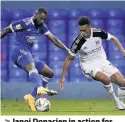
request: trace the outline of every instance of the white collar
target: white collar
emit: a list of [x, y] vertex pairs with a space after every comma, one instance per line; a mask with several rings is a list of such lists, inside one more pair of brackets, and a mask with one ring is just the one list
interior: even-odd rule
[[33, 21], [33, 17], [31, 17], [31, 22], [34, 26], [35, 24]]
[[93, 37], [93, 31], [91, 27], [91, 33], [90, 38]]

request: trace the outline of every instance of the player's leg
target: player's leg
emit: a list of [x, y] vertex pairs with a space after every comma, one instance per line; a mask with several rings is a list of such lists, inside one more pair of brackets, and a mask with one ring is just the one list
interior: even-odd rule
[[95, 74], [94, 79], [103, 83], [104, 87], [109, 94], [114, 101], [116, 97], [112, 84], [111, 83], [111, 82], [110, 78], [105, 74], [103, 72], [99, 71]]
[[34, 58], [35, 64], [36, 67], [42, 79], [42, 83], [43, 87], [47, 87], [48, 82], [54, 75], [53, 71], [44, 63], [38, 59], [36, 58]]
[[[112, 63], [107, 60], [104, 61], [104, 65], [102, 67], [100, 67], [100, 70], [104, 73], [111, 79], [111, 81], [115, 82], [115, 75], [112, 74], [117, 74], [118, 70]], [[118, 108], [122, 109], [122, 108], [125, 109], [125, 105], [123, 104], [123, 102], [116, 102], [116, 104]], [[121, 79], [121, 81], [120, 81], [121, 84], [118, 85], [123, 86], [124, 84], [123, 80]], [[118, 101], [121, 101], [118, 99]], [[119, 80], [120, 80], [120, 77]], [[117, 76], [118, 76], [118, 75]], [[113, 76], [114, 76], [114, 77]], [[113, 77], [113, 78], [112, 77]], [[122, 78], [122, 77], [121, 77]], [[114, 79], [113, 78], [114, 78]]]
[[115, 103], [118, 109], [122, 110], [125, 109], [125, 105], [121, 102], [120, 101], [117, 97], [114, 91], [113, 86], [112, 86], [110, 77], [108, 77], [105, 73], [101, 72], [97, 72], [94, 78], [94, 79], [103, 83], [104, 85], [104, 87], [109, 94], [111, 98]]
[[[41, 78], [42, 83], [42, 87], [44, 87], [47, 91], [47, 95], [52, 95], [50, 96], [54, 95], [57, 95], [57, 92], [54, 90], [49, 90], [47, 86], [48, 82], [53, 76], [54, 74], [50, 68], [45, 64], [37, 58], [33, 57], [34, 58], [35, 66], [38, 71], [39, 75]], [[32, 92], [32, 93], [35, 97], [36, 93], [36, 88], [34, 88]]]
[[117, 72], [111, 76], [111, 81], [113, 82], [119, 86], [118, 89], [118, 96], [120, 100], [120, 101], [125, 102], [125, 80], [123, 76], [120, 72]]
[[[35, 67], [34, 61], [29, 51], [24, 49], [21, 47], [18, 48], [15, 48], [12, 53], [11, 58], [12, 56], [12, 61], [20, 68], [26, 71], [29, 75], [30, 80], [35, 83], [36, 90], [38, 89], [36, 88], [41, 86], [41, 79], [36, 68]], [[32, 111], [35, 111], [35, 105], [34, 107], [35, 99], [31, 94], [27, 94], [29, 95], [25, 95], [24, 98], [28, 103]]]
[[94, 67], [93, 65], [91, 66], [87, 65], [89, 66], [85, 68], [87, 69], [83, 69], [84, 72], [83, 72], [85, 75], [86, 76], [89, 78], [92, 78], [103, 83], [104, 87], [114, 101], [116, 97], [112, 84], [111, 85], [111, 81], [110, 78], [104, 73], [99, 69]]
[[[18, 48], [14, 50], [13, 49], [12, 58], [13, 62], [18, 66], [29, 73], [29, 78], [32, 82], [36, 83], [35, 84], [34, 88], [36, 93], [39, 94], [47, 94], [49, 90], [42, 87], [41, 81], [41, 77], [39, 75], [37, 70], [35, 66], [34, 59], [33, 60], [32, 56], [29, 51], [23, 49]], [[35, 99], [33, 95], [31, 94], [33, 93], [26, 95], [24, 97], [27, 101], [32, 111], [35, 111], [35, 109], [34, 105]]]
[[42, 83], [43, 87], [47, 87], [47, 85], [49, 81], [54, 75], [53, 71], [45, 64], [43, 68], [44, 69], [39, 70], [39, 74], [41, 74], [41, 77], [43, 82]]
[[[113, 87], [111, 83], [110, 76], [108, 74], [108, 70], [106, 69], [105, 68], [107, 64], [107, 61], [103, 61], [103, 66], [102, 64], [101, 66], [102, 62], [100, 63], [100, 62], [88, 64], [85, 65], [81, 63], [81, 68], [82, 68], [84, 72], [82, 72], [90, 77], [94, 78], [94, 79], [103, 83], [104, 85], [104, 87], [112, 99], [115, 103], [118, 109], [124, 109], [124, 106], [121, 105], [120, 101], [115, 94]], [[98, 64], [100, 64], [100, 67], [99, 66]], [[99, 68], [97, 68], [98, 66]]]

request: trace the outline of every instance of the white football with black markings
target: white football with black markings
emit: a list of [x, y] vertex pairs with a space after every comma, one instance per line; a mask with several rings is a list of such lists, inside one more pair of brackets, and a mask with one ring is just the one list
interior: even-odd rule
[[51, 105], [50, 101], [46, 98], [38, 98], [35, 103], [35, 107], [38, 112], [46, 112], [50, 110], [51, 106]]

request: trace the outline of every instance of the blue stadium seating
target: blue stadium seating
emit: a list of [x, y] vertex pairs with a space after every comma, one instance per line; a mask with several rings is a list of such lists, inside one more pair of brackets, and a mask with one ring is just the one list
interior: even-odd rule
[[122, 55], [119, 51], [115, 52], [113, 51], [109, 53], [109, 59], [114, 59], [115, 60], [120, 59], [124, 59]]
[[125, 60], [110, 60], [112, 63], [113, 64], [117, 67], [125, 67]]
[[77, 82], [75, 83], [83, 82], [87, 82], [85, 81], [91, 82], [95, 80], [92, 80], [88, 79], [83, 75], [79, 77], [78, 75], [77, 77], [75, 76], [76, 77], [72, 76], [70, 77], [70, 81], [68, 82]]
[[[10, 11], [6, 9], [2, 10], [1, 11], [1, 20], [4, 21], [9, 21], [11, 18]], [[2, 27], [2, 22], [1, 25]]]
[[125, 66], [123, 67], [118, 68], [120, 72], [121, 72], [124, 77], [125, 75]]
[[[61, 20], [53, 20], [49, 21], [49, 26], [50, 30], [54, 33], [58, 33], [56, 34], [60, 33], [59, 34], [61, 33], [62, 35], [65, 31], [65, 22]], [[60, 28], [61, 28], [61, 29], [60, 30]]]
[[117, 34], [124, 34], [124, 30], [120, 28], [117, 28], [113, 27], [111, 28], [107, 28], [107, 31], [112, 34], [114, 35]]
[[69, 20], [69, 33], [72, 34], [78, 33], [78, 20]]
[[97, 9], [88, 9], [88, 16], [93, 19], [101, 19], [105, 18], [106, 14], [107, 13], [103, 12], [105, 11], [99, 8]]
[[105, 29], [105, 24], [103, 20], [95, 19], [91, 21], [91, 23], [92, 27], [97, 28]]
[[1, 74], [1, 81], [6, 81], [7, 79], [7, 70], [6, 69], [2, 69]]
[[29, 17], [29, 16], [28, 12], [22, 9], [19, 10], [19, 9], [15, 11], [13, 11], [11, 15], [12, 15], [11, 18], [13, 21], [20, 20], [18, 19], [23, 19], [27, 17]]
[[[51, 43], [49, 43], [49, 52], [55, 52], [62, 51], [60, 48]], [[66, 44], [66, 42], [62, 42], [65, 44]]]
[[109, 52], [114, 51], [119, 51], [119, 49], [116, 45], [111, 42], [108, 42], [108, 50]]
[[48, 17], [50, 21], [51, 18], [52, 20], [55, 19], [65, 19], [67, 14], [67, 11], [62, 9], [51, 9], [50, 11], [49, 9], [48, 15], [49, 13]]
[[9, 81], [12, 82], [23, 82], [27, 81], [27, 73], [24, 71], [18, 68], [10, 68], [9, 77]]
[[8, 26], [8, 21], [6, 20], [2, 20], [1, 23], [1, 29], [2, 29]]
[[63, 64], [64, 64], [64, 60], [58, 60], [60, 61], [56, 60], [53, 60], [49, 61], [49, 66], [54, 69], [58, 68], [62, 68]]
[[124, 29], [125, 25], [124, 27], [124, 21], [119, 19], [109, 19], [111, 20], [107, 20], [107, 27], [110, 28], [117, 28]]
[[119, 19], [117, 18], [121, 19], [125, 18], [125, 11], [119, 8], [115, 9], [117, 8], [113, 9], [110, 9], [106, 11], [106, 15], [109, 20], [110, 18], [113, 19], [111, 18]]
[[[70, 47], [73, 41], [79, 32], [78, 23], [78, 18], [81, 16], [88, 16], [92, 19], [91, 23], [93, 27], [100, 28], [105, 30], [117, 37], [125, 49], [125, 46], [125, 11], [120, 9], [110, 9], [106, 10], [92, 8], [87, 10], [79, 9], [72, 9], [68, 10], [60, 9], [51, 9], [48, 11], [49, 15], [47, 24], [50, 31], [58, 38], [67, 46]], [[59, 82], [61, 75], [62, 69], [66, 56], [65, 52], [57, 47], [48, 40], [44, 35], [40, 35], [37, 39], [36, 43], [33, 48], [33, 54], [41, 60], [49, 65], [52, 70], [53, 70], [55, 74], [54, 78], [50, 81], [55, 82]], [[3, 61], [1, 65], [2, 71], [1, 73], [2, 81], [18, 82], [22, 82], [29, 81], [28, 76], [28, 74], [22, 70], [16, 67], [15, 66], [11, 60], [10, 55], [15, 39], [13, 34], [10, 34], [2, 40], [2, 55]], [[110, 41], [105, 41], [105, 39], [102, 43], [105, 50], [108, 55], [108, 59], [125, 75], [125, 60], [116, 45], [114, 44]], [[26, 11], [22, 9], [18, 9], [14, 11], [8, 10], [2, 10], [1, 15], [1, 27], [2, 29], [10, 24], [10, 22], [16, 21], [16, 20], [31, 16], [34, 12], [33, 8], [28, 11]], [[80, 66], [78, 61], [77, 61], [73, 63], [72, 62], [66, 79], [68, 82], [80, 82], [89, 81], [91, 82], [95, 80], [89, 80], [83, 76]]]
[[87, 12], [83, 10], [79, 9], [72, 9], [68, 11], [68, 18], [71, 19], [77, 19], [81, 16], [87, 16]]
[[54, 59], [52, 60], [56, 59], [60, 59], [60, 60], [65, 58], [66, 56], [66, 54], [62, 51], [56, 52], [52, 51], [54, 52], [49, 52], [49, 60], [50, 60]]

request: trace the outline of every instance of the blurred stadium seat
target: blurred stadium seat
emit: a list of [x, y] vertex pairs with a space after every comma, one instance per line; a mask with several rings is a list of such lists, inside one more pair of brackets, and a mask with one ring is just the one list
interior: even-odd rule
[[97, 28], [105, 29], [105, 24], [103, 20], [101, 20], [97, 19], [99, 20], [95, 19], [91, 21], [91, 23], [92, 27]]
[[[125, 11], [120, 9], [111, 9], [105, 10], [97, 8], [93, 8], [91, 9], [85, 9], [87, 10], [79, 9], [72, 9], [68, 10], [60, 9], [49, 9], [48, 13], [49, 15], [47, 24], [50, 31], [66, 45], [70, 47], [73, 41], [79, 32], [78, 25], [78, 18], [81, 16], [88, 16], [92, 19], [91, 23], [93, 27], [100, 28], [105, 30], [117, 37], [119, 39], [125, 49]], [[45, 37], [45, 36], [41, 35], [37, 38], [37, 40], [33, 48], [33, 54], [51, 67], [55, 74], [53, 80], [52, 78], [52, 82], [59, 82], [61, 76], [62, 68], [66, 55], [63, 50], [60, 49], [53, 44]], [[15, 39], [13, 34], [10, 34], [2, 40], [2, 45], [1, 45], [3, 61], [1, 65], [2, 71], [1, 73], [2, 81], [7, 81], [7, 79], [11, 82], [23, 82], [28, 81], [27, 78], [27, 73], [26, 73], [15, 66], [12, 62], [10, 56]], [[105, 50], [108, 55], [108, 59], [125, 75], [125, 60], [121, 54], [118, 48], [110, 41], [105, 41], [105, 39], [102, 43]], [[1, 27], [2, 29], [7, 26], [12, 22], [26, 17], [32, 16], [33, 12], [36, 12], [32, 9], [27, 10], [29, 11], [23, 9], [19, 9], [14, 11], [8, 10], [2, 10], [1, 13]], [[80, 68], [79, 63], [77, 60], [76, 62], [72, 63], [69, 70], [66, 80], [70, 82], [78, 82], [91, 81], [95, 81], [93, 80], [89, 80], [83, 76], [82, 72]]]
[[11, 17], [12, 21], [17, 21], [15, 20], [23, 19], [27, 17], [29, 17], [29, 13], [23, 9], [20, 9], [16, 10], [11, 13]]
[[79, 9], [72, 9], [68, 11], [68, 18], [71, 19], [77, 19], [81, 16], [87, 16], [87, 12], [83, 10]]
[[67, 14], [67, 11], [63, 9], [50, 9], [48, 13], [49, 15], [48, 16], [50, 20], [53, 19], [51, 20], [56, 19], [65, 19]]
[[120, 28], [110, 27], [112, 28], [107, 28], [107, 31], [112, 34], [114, 35], [119, 34], [124, 34], [124, 30]]
[[119, 8], [115, 9], [117, 8], [113, 9], [106, 10], [106, 17], [109, 19], [114, 19], [112, 18], [119, 19], [117, 18], [121, 19], [125, 18], [125, 11]]
[[95, 9], [94, 8], [92, 9], [88, 9], [87, 13], [88, 11], [88, 16], [92, 19], [101, 19], [105, 18], [106, 15], [105, 14], [104, 10], [103, 10], [99, 8]]
[[117, 28], [124, 29], [125, 25], [124, 27], [124, 21], [119, 19], [109, 19], [111, 20], [107, 20], [107, 27], [110, 28]]

